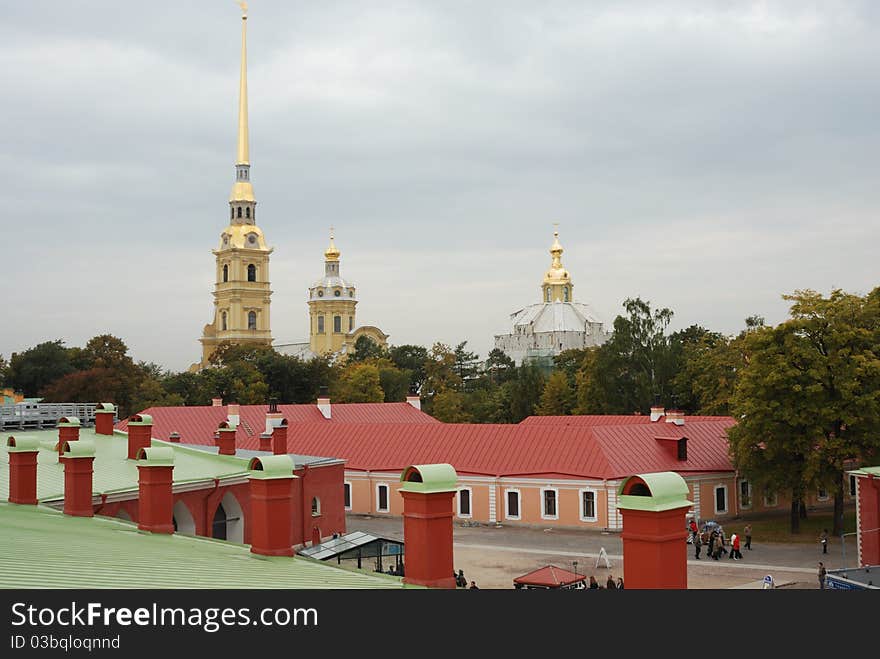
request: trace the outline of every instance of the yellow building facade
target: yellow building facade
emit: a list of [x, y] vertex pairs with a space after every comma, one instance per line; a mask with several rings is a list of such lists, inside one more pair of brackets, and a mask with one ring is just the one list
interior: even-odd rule
[[270, 300], [269, 257], [273, 250], [267, 246], [262, 230], [256, 224], [256, 202], [251, 181], [249, 155], [246, 47], [247, 9], [243, 4], [237, 156], [235, 167], [235, 179], [229, 201], [230, 215], [229, 224], [220, 235], [218, 247], [212, 251], [216, 261], [213, 321], [204, 327], [202, 339], [202, 357], [199, 367], [206, 368], [213, 353], [221, 343], [252, 344], [271, 345]]

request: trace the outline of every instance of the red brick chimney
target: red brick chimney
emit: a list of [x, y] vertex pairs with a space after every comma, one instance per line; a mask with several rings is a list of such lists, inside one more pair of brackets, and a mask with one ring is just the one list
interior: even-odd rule
[[450, 464], [412, 465], [402, 472], [400, 493], [404, 501], [405, 582], [429, 587], [454, 589], [456, 587], [453, 566], [453, 498], [456, 492], [457, 474]]
[[421, 411], [421, 403], [419, 394], [411, 392], [406, 396], [406, 402], [416, 409]]
[[215, 407], [222, 407], [223, 402], [221, 398], [212, 398], [212, 406]]
[[252, 459], [249, 465], [250, 473], [250, 525], [251, 553], [270, 556], [294, 556], [291, 542], [293, 523], [293, 463], [288, 455], [273, 455]]
[[273, 437], [272, 433], [265, 432], [260, 434], [259, 441], [259, 451], [273, 451]]
[[33, 505], [37, 503], [37, 462], [39, 450], [39, 440], [35, 438], [17, 438], [10, 436], [7, 440], [7, 450], [9, 462], [9, 491], [8, 502], [18, 504], [28, 504]]
[[216, 445], [219, 446], [219, 455], [235, 455], [236, 449], [236, 437], [237, 427], [226, 421], [222, 421], [219, 425], [217, 433]]
[[331, 419], [331, 401], [326, 387], [321, 387], [321, 391], [317, 399], [317, 406], [322, 415], [327, 419]]
[[152, 447], [139, 449], [137, 465], [139, 474], [138, 529], [151, 532], [170, 534], [174, 532], [173, 517], [173, 469], [174, 449], [167, 447]]
[[58, 449], [58, 461], [61, 462], [62, 447], [66, 441], [79, 441], [80, 421], [77, 417], [61, 417], [58, 421], [57, 426], [59, 435], [59, 440], [57, 445]]
[[111, 403], [100, 403], [96, 406], [95, 415], [95, 433], [101, 435], [113, 435], [113, 429], [116, 412], [115, 406]]
[[62, 448], [62, 460], [64, 467], [64, 503], [63, 512], [68, 515], [89, 517], [93, 516], [92, 492], [93, 488], [93, 464], [95, 456], [95, 447], [92, 439], [83, 439], [76, 441], [64, 441]]
[[287, 419], [282, 419], [279, 425], [274, 428], [273, 435], [273, 454], [278, 455], [284, 455], [288, 454], [287, 443], [287, 438], [288, 424]]
[[152, 439], [151, 436], [153, 423], [151, 415], [141, 414], [136, 414], [129, 417], [128, 428], [128, 453], [127, 458], [133, 460], [137, 460], [138, 453], [141, 448], [150, 448]]

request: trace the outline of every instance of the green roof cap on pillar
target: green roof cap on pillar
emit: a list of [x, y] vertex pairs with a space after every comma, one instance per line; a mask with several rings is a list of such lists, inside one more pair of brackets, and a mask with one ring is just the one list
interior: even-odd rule
[[89, 439], [82, 439], [74, 441], [65, 441], [63, 449], [63, 457], [68, 458], [82, 458], [95, 456], [95, 444], [93, 440]]
[[39, 438], [33, 437], [16, 438], [10, 435], [7, 440], [7, 452], [34, 452], [39, 450], [41, 445]]
[[152, 448], [141, 447], [138, 452], [137, 460], [138, 466], [173, 466], [174, 462], [174, 449], [167, 447], [150, 447]]
[[96, 406], [95, 413], [104, 412], [115, 412], [116, 410], [114, 403], [100, 403]]
[[227, 421], [222, 421], [218, 427], [218, 431], [230, 431], [234, 432], [238, 429], [235, 423]]
[[80, 418], [72, 416], [68, 416], [66, 417], [62, 417], [58, 420], [57, 427], [81, 427]]
[[[654, 473], [634, 475], [624, 480], [618, 490], [619, 499], [618, 508], [625, 509], [658, 512], [679, 508], [692, 506], [693, 502], [688, 500], [689, 489], [686, 483], [680, 475], [674, 472], [658, 472]], [[631, 494], [636, 488], [643, 491], [645, 486], [650, 494]]]
[[449, 464], [443, 463], [439, 464], [413, 465], [406, 468], [401, 475], [400, 480], [402, 484], [400, 491], [427, 493], [455, 491], [457, 484], [457, 474], [454, 468]]
[[153, 425], [153, 420], [151, 415], [141, 414], [135, 414], [130, 417], [128, 425]]
[[289, 455], [274, 455], [251, 458], [248, 467], [250, 471], [249, 476], [253, 479], [270, 479], [293, 478], [293, 461]]

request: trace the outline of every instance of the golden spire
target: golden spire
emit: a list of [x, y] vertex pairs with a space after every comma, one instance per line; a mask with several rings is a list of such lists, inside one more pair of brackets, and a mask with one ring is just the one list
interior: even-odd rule
[[242, 12], [242, 32], [239, 109], [237, 164], [249, 164], [248, 123], [247, 86], [246, 53], [246, 35], [247, 3], [243, 0], [239, 2]]
[[570, 283], [569, 274], [562, 265], [561, 260], [561, 256], [564, 251], [559, 241], [558, 224], [554, 224], [554, 241], [549, 251], [552, 257], [550, 269], [545, 273], [544, 280], [544, 285], [563, 284]]
[[242, 32], [240, 74], [240, 89], [237, 146], [236, 177], [230, 197], [230, 202], [246, 201], [251, 202], [255, 201], [250, 175], [248, 125], [247, 75], [246, 32], [247, 10], [247, 3], [243, 0], [238, 3], [242, 12]]
[[330, 227], [330, 243], [325, 253], [325, 261], [339, 261], [340, 256], [340, 252], [334, 243], [334, 231], [333, 227]]

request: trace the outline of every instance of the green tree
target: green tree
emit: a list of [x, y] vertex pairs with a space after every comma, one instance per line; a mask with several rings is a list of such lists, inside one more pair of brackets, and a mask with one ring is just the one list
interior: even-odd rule
[[37, 396], [43, 389], [74, 370], [69, 353], [62, 340], [56, 340], [39, 344], [20, 353], [12, 353], [7, 372], [7, 384], [27, 397]]
[[423, 395], [432, 396], [447, 390], [457, 391], [461, 389], [462, 381], [456, 370], [456, 360], [454, 352], [446, 345], [438, 342], [433, 345], [428, 358], [425, 363], [425, 379], [423, 385]]
[[562, 371], [556, 371], [551, 374], [544, 387], [539, 404], [535, 410], [535, 414], [549, 416], [559, 416], [571, 414], [574, 396], [567, 375]]
[[0, 386], [4, 387], [7, 386], [7, 381], [9, 364], [2, 354], [0, 354]]
[[234, 402], [247, 405], [264, 404], [269, 398], [269, 388], [258, 369], [252, 364], [241, 361], [222, 366], [205, 369], [198, 374], [204, 380], [205, 386], [211, 397], [220, 397], [226, 402]]
[[534, 414], [544, 389], [544, 379], [540, 367], [534, 364], [526, 363], [516, 369], [516, 374], [509, 384], [509, 406], [511, 423], [518, 423], [525, 418]]
[[380, 375], [378, 367], [372, 364], [359, 364], [355, 363], [348, 366], [342, 370], [332, 392], [333, 398], [341, 403], [384, 402], [384, 393], [381, 387]]
[[472, 420], [470, 416], [464, 409], [465, 394], [447, 389], [442, 391], [434, 396], [432, 411], [434, 417], [441, 421], [448, 423], [470, 423]]
[[353, 353], [348, 357], [348, 361], [359, 362], [388, 357], [388, 351], [367, 336], [363, 335], [356, 340]]
[[389, 351], [389, 357], [393, 364], [399, 369], [408, 373], [410, 379], [409, 390], [416, 392], [420, 392], [425, 378], [425, 364], [429, 356], [428, 351], [425, 347], [408, 344], [391, 347]]
[[467, 341], [463, 341], [456, 346], [453, 352], [455, 360], [455, 371], [461, 381], [464, 388], [469, 390], [473, 381], [477, 376], [479, 361], [479, 356], [475, 353], [468, 351], [466, 348]]
[[499, 385], [510, 380], [515, 374], [515, 362], [500, 349], [495, 348], [487, 355], [486, 368], [486, 373], [493, 385]]
[[[127, 392], [127, 388], [130, 384], [123, 373], [119, 370], [102, 367], [99, 367], [67, 374], [59, 378], [42, 390], [41, 394], [44, 402], [116, 402], [121, 400], [119, 392]], [[125, 398], [123, 402], [118, 403], [120, 416], [126, 416], [132, 412], [130, 405], [131, 400], [130, 396]]]

